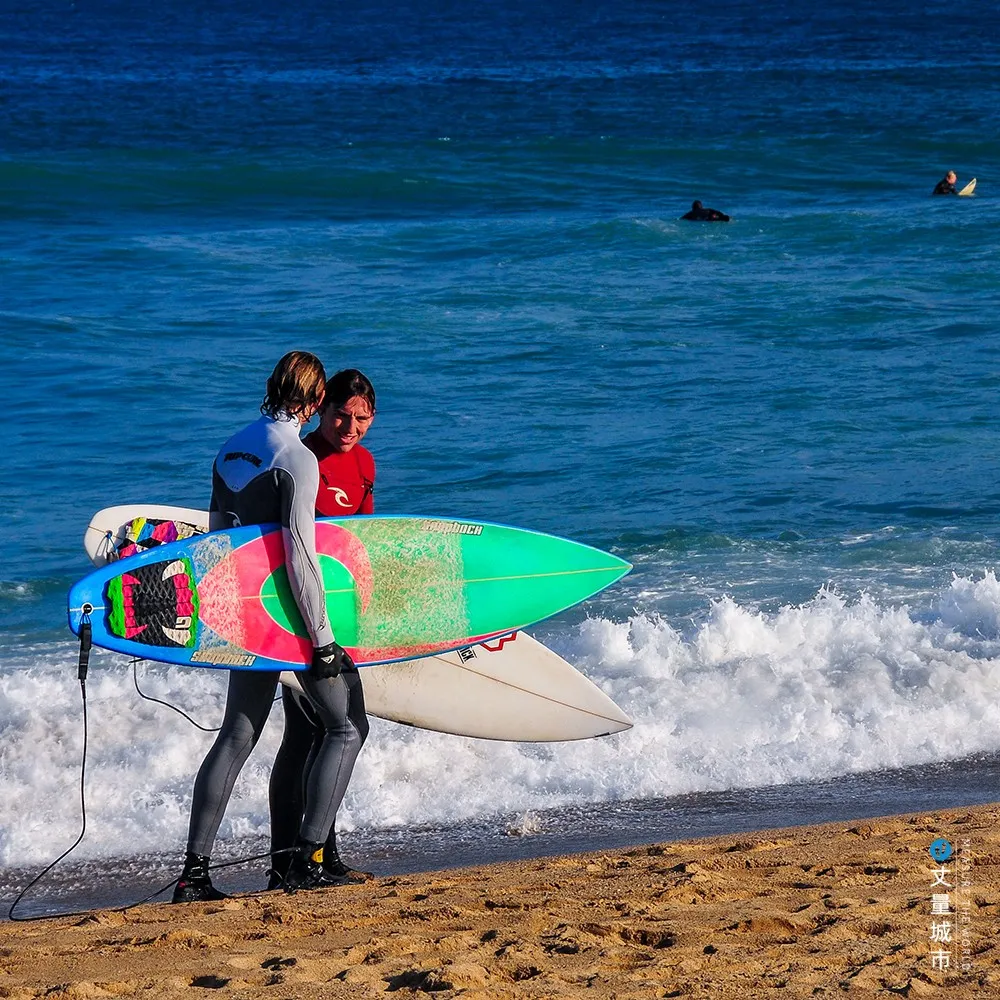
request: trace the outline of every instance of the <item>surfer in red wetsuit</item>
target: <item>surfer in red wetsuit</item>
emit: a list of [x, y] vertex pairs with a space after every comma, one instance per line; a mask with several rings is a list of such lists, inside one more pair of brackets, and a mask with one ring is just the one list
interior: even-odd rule
[[372, 514], [374, 510], [373, 499], [375, 464], [372, 454], [360, 443], [370, 427], [375, 413], [374, 390], [370, 382], [360, 371], [349, 369], [338, 373], [327, 383], [327, 400], [321, 413], [321, 426], [305, 437], [304, 443], [317, 457], [320, 474], [320, 486], [316, 501], [316, 513], [321, 516], [342, 516], [354, 514]]
[[[342, 370], [327, 381], [320, 426], [302, 440], [318, 459], [320, 482], [316, 500], [316, 513], [324, 517], [374, 513], [375, 460], [361, 443], [375, 416], [375, 393], [371, 382], [357, 369]], [[285, 722], [281, 744], [272, 769], [269, 787], [272, 864], [268, 889], [285, 888], [292, 853], [304, 813], [304, 791], [311, 777], [308, 763], [328, 732], [307, 699], [287, 686], [281, 687]], [[342, 671], [346, 700], [340, 715], [340, 742], [351, 751], [345, 754], [333, 800], [334, 815], [347, 787], [356, 758], [367, 736], [368, 724], [360, 675], [355, 667]], [[358, 871], [342, 862], [336, 845], [335, 814], [321, 856], [325, 876], [340, 883], [361, 882], [372, 874]]]

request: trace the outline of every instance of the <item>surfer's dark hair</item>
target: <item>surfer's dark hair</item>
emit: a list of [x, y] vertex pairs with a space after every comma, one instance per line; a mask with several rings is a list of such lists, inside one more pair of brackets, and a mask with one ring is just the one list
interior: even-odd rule
[[315, 355], [304, 351], [292, 351], [283, 356], [279, 361], [267, 381], [266, 394], [260, 407], [261, 413], [275, 418], [282, 411], [291, 415], [297, 415], [307, 408], [318, 406], [324, 397], [326, 383], [324, 366]]
[[326, 383], [326, 394], [322, 407], [324, 411], [331, 406], [336, 407], [342, 406], [354, 397], [361, 397], [367, 402], [373, 416], [376, 411], [376, 402], [375, 391], [371, 382], [359, 369], [346, 369], [337, 372]]

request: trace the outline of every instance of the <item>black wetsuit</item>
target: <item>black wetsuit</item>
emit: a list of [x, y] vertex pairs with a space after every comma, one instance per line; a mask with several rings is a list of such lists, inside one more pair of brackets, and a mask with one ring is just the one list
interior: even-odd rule
[[[319, 481], [316, 458], [299, 440], [299, 422], [282, 414], [276, 419], [265, 416], [230, 439], [219, 452], [214, 466], [210, 524], [212, 529], [239, 524], [276, 523], [282, 524], [289, 580], [300, 612], [316, 647], [335, 641], [325, 609], [324, 588], [316, 555], [314, 507]], [[270, 711], [279, 677], [277, 671], [245, 671], [231, 670], [223, 725], [195, 780], [188, 845], [190, 854], [209, 856], [239, 771], [257, 742]], [[323, 728], [322, 738], [314, 744], [312, 726], [309, 730], [312, 753], [301, 816], [303, 837], [316, 843], [325, 841], [346, 785], [341, 775], [349, 773], [360, 746], [355, 726], [347, 724], [352, 684], [343, 676], [319, 680], [302, 671], [298, 676], [312, 709]]]
[[[284, 727], [281, 743], [272, 768], [269, 788], [272, 870], [283, 876], [292, 858], [288, 849], [293, 847], [302, 820], [312, 762], [330, 725], [337, 729], [346, 751], [334, 796], [335, 806], [339, 806], [350, 778], [356, 758], [366, 740], [369, 729], [360, 674], [356, 669], [343, 674], [347, 695], [346, 707], [336, 718], [325, 723], [315, 709], [301, 694], [286, 686], [282, 688]], [[358, 444], [348, 455], [333, 451], [317, 431], [303, 441], [317, 456], [322, 487], [317, 497], [317, 514], [326, 501], [329, 514], [371, 514], [374, 510], [372, 493], [376, 466], [369, 452]], [[324, 861], [336, 866], [338, 858], [334, 815], [324, 849]], [[335, 503], [328, 502], [331, 495], [336, 497]]]
[[934, 195], [957, 195], [958, 191], [954, 183], [949, 182], [946, 176], [936, 185], [932, 193]]
[[693, 208], [679, 218], [683, 220], [710, 222], [726, 222], [731, 221], [730, 216], [715, 209], [701, 207]]
[[[281, 686], [285, 724], [281, 744], [273, 765], [269, 786], [272, 869], [281, 876], [287, 869], [297, 834], [316, 843], [325, 841], [324, 860], [338, 859], [335, 826], [336, 812], [343, 799], [357, 757], [367, 737], [369, 729], [360, 674], [356, 667], [338, 677], [336, 713], [321, 714], [314, 703], [287, 686]], [[321, 823], [308, 827], [304, 818], [305, 804], [330, 790], [319, 787], [314, 763], [329, 733], [344, 747], [333, 793], [329, 798], [330, 811], [321, 817]]]

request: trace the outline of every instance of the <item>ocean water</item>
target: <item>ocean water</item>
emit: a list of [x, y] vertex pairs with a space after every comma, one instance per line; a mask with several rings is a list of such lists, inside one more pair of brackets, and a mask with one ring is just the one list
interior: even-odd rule
[[[957, 767], [981, 801], [996, 784], [1000, 743], [1000, 499], [997, 434], [1000, 213], [1000, 12], [935, 3], [751, 3], [448, 2], [140, 4], [96, 1], [23, 5], [0, 20], [0, 383], [4, 395], [0, 546], [0, 883], [51, 859], [76, 838], [82, 731], [75, 641], [65, 628], [65, 590], [89, 569], [79, 539], [93, 511], [120, 502], [207, 503], [210, 463], [221, 440], [254, 417], [268, 370], [288, 348], [314, 349], [332, 369], [359, 366], [374, 380], [380, 409], [368, 442], [378, 461], [377, 510], [493, 519], [576, 538], [623, 555], [636, 569], [616, 587], [534, 630], [628, 710], [636, 727], [611, 739], [556, 745], [485, 744], [375, 721], [339, 819], [361, 862], [368, 843], [465, 841], [493, 853], [488, 831], [571, 825], [577, 847], [620, 814], [636, 834], [670, 835], [661, 816], [683, 817], [692, 796], [744, 795], [752, 826], [756, 790], [824, 783], [830, 818], [878, 808], [858, 799], [857, 775]], [[193, 774], [212, 737], [137, 695], [125, 658], [96, 651], [89, 679], [88, 832], [73, 858], [110, 865], [183, 851]], [[241, 778], [220, 835], [223, 854], [266, 834], [266, 781], [280, 728], [276, 716]], [[225, 673], [141, 666], [141, 685], [210, 726], [222, 719]], [[974, 199], [930, 198], [946, 169], [980, 180]], [[695, 197], [734, 216], [727, 226], [678, 222]], [[386, 848], [389, 867], [417, 863]]]

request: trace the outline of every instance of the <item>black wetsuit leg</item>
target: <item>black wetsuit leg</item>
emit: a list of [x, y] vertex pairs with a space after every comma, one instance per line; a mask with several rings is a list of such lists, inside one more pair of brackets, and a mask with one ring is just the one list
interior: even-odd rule
[[289, 849], [294, 847], [303, 814], [305, 792], [304, 785], [307, 763], [312, 753], [318, 752], [324, 731], [308, 702], [295, 695], [289, 687], [282, 685], [282, 702], [284, 721], [282, 740], [272, 768], [269, 785], [269, 796], [272, 867], [280, 876], [286, 872], [291, 859]]
[[337, 811], [345, 794], [355, 762], [368, 733], [368, 721], [365, 712], [362, 684], [359, 672], [354, 669], [343, 672], [338, 678], [318, 680], [305, 673], [300, 675], [301, 682], [322, 730], [322, 739], [313, 745], [305, 770], [305, 795], [302, 821], [299, 836], [303, 840], [315, 843], [325, 842], [333, 826]]
[[194, 786], [191, 821], [189, 829], [188, 852], [209, 857], [238, 774], [259, 738], [270, 712], [278, 679], [278, 672], [232, 670], [230, 674], [225, 715], [221, 729], [198, 773]]

